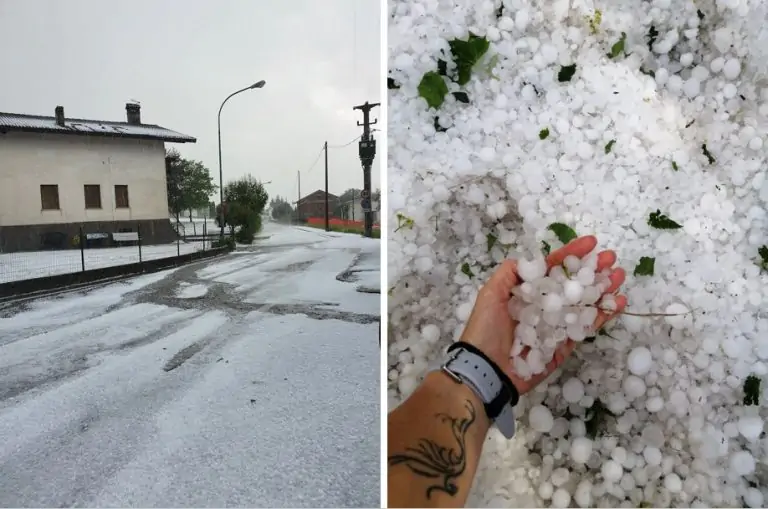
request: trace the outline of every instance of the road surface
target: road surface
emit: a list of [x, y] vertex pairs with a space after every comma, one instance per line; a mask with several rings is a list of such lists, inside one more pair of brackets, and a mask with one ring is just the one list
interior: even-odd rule
[[378, 348], [379, 294], [359, 293], [355, 274], [371, 277], [378, 267], [379, 242], [361, 237], [269, 225], [257, 245], [221, 258], [76, 293], [0, 308], [0, 506], [141, 506], [145, 507], [214, 506], [379, 506], [379, 357]]

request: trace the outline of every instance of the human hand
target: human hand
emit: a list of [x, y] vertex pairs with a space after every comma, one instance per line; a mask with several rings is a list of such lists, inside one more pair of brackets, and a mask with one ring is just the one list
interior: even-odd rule
[[[479, 292], [472, 312], [460, 340], [473, 345], [482, 351], [506, 373], [521, 395], [530, 391], [560, 366], [574, 350], [576, 343], [570, 339], [559, 345], [552, 359], [547, 365], [545, 371], [525, 381], [514, 374], [510, 357], [517, 322], [511, 318], [508, 306], [512, 289], [521, 282], [517, 274], [517, 263], [513, 260], [505, 260]], [[573, 255], [581, 259], [596, 248], [598, 240], [593, 236], [585, 236], [574, 240], [567, 245], [551, 253], [547, 258], [548, 268], [562, 264], [568, 255]], [[616, 298], [616, 311], [609, 313], [600, 309], [594, 324], [595, 331], [620, 313], [626, 305], [626, 297], [619, 294]], [[611, 294], [617, 291], [625, 279], [625, 271], [621, 268], [615, 268], [610, 275], [611, 285], [602, 295]], [[598, 258], [597, 272], [610, 268], [616, 263], [616, 253], [608, 250], [599, 253]], [[525, 359], [529, 349], [525, 348], [520, 355]]]

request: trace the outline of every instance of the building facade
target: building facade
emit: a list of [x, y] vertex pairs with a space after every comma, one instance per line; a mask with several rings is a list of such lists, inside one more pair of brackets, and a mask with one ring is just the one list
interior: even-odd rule
[[[359, 197], [352, 205], [349, 210], [347, 219], [362, 221], [364, 220], [364, 212], [360, 203]], [[373, 217], [373, 222], [377, 224], [379, 223], [380, 211], [380, 203], [377, 201], [372, 201], [371, 205]]]
[[[326, 194], [323, 190], [318, 190], [300, 199], [297, 203], [297, 210], [300, 221], [305, 221], [309, 218], [314, 217], [325, 217], [326, 203]], [[337, 206], [339, 201], [339, 197], [328, 193], [328, 203], [329, 215], [332, 215]]]
[[158, 126], [141, 123], [139, 104], [128, 103], [126, 107], [127, 122], [117, 122], [66, 118], [62, 107], [57, 107], [53, 117], [0, 113], [0, 251], [7, 252], [72, 247], [80, 232], [94, 236], [109, 236], [114, 233], [140, 231], [143, 243], [162, 243], [174, 241], [176, 235], [169, 218], [165, 169], [165, 142], [196, 142], [194, 138]]

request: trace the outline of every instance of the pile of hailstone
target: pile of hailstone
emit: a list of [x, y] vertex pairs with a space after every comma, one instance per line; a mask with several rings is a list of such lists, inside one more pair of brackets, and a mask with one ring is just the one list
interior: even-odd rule
[[[515, 337], [510, 355], [515, 373], [525, 380], [546, 371], [546, 365], [553, 359], [556, 349], [569, 338], [576, 342], [581, 342], [594, 334], [593, 325], [600, 309], [607, 311], [616, 311], [616, 303], [612, 294], [601, 298], [611, 285], [609, 268], [596, 275], [598, 256], [595, 250], [583, 259], [571, 255], [566, 257], [562, 266], [558, 265], [548, 271], [546, 258], [542, 255], [531, 260], [521, 259], [518, 263], [518, 273], [524, 282], [513, 289], [513, 297], [509, 302], [510, 315], [518, 322], [515, 332]], [[529, 349], [525, 358], [521, 355], [525, 346]]]
[[[413, 0], [389, 3], [388, 177], [389, 373], [390, 408], [404, 400], [462, 331], [481, 286], [504, 258], [535, 260], [545, 246], [561, 246], [549, 225], [563, 222], [580, 235], [595, 234], [602, 249], [613, 249], [628, 273], [623, 290], [629, 302], [627, 312], [581, 343], [564, 367], [519, 401], [517, 435], [510, 441], [491, 430], [469, 500], [470, 506], [757, 507], [768, 504], [768, 313], [768, 261], [761, 257], [768, 252], [768, 179], [768, 8], [762, 0], [631, 0], [597, 3], [587, 0]], [[511, 309], [523, 324], [517, 338], [537, 345], [542, 359], [529, 359], [517, 369], [537, 371], [562, 332], [579, 337], [588, 306], [570, 306], [581, 290], [581, 303], [601, 281], [588, 279], [590, 263], [580, 260], [578, 269], [565, 267], [580, 286], [557, 287], [539, 312]], [[469, 48], [480, 61], [459, 63], [452, 52], [472, 35], [488, 46]], [[661, 229], [648, 218], [659, 209], [671, 222]], [[636, 271], [642, 257], [654, 260], [650, 270]], [[762, 389], [745, 398], [747, 382]], [[528, 291], [521, 286], [515, 299], [524, 302]], [[558, 306], [580, 308], [552, 315]]]

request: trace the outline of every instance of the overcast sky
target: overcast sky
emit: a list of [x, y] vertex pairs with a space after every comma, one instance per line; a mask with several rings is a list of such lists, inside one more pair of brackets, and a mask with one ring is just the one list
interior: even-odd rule
[[[302, 196], [324, 187], [323, 158], [309, 171], [325, 140], [332, 145], [343, 145], [361, 134], [362, 114], [351, 109], [362, 102], [380, 102], [380, 0], [65, 0], [0, 0], [0, 111], [53, 116], [55, 106], [64, 105], [65, 116], [104, 120], [125, 120], [125, 102], [139, 100], [143, 122], [157, 124], [197, 138], [197, 144], [173, 144], [185, 157], [204, 161], [218, 184], [217, 111], [228, 94], [262, 79], [268, 82], [263, 89], [243, 92], [228, 101], [222, 113], [222, 144], [224, 181], [249, 173], [266, 182], [270, 196], [279, 195], [297, 199], [297, 171], [301, 171]], [[339, 194], [348, 187], [362, 188], [362, 174], [356, 142], [345, 148], [329, 150], [329, 192]], [[381, 133], [376, 133], [379, 147], [371, 178], [374, 189], [380, 187]]]

